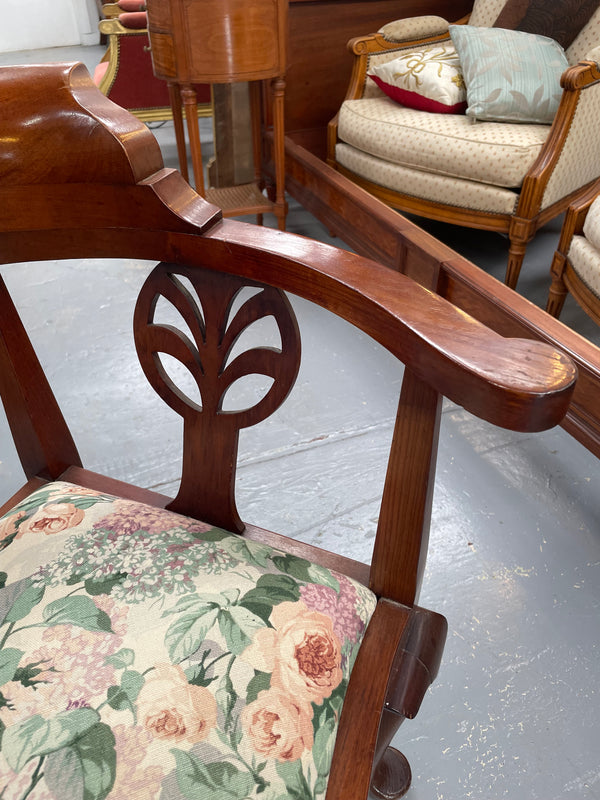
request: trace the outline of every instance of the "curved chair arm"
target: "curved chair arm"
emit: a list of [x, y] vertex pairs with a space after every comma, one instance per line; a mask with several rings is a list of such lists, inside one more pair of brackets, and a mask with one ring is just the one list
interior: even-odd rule
[[421, 40], [425, 39], [429, 37], [442, 35], [448, 32], [449, 22], [444, 18], [437, 16], [419, 16], [413, 17], [403, 18], [390, 22], [380, 28], [378, 33], [382, 35], [386, 41], [396, 43], [401, 42]]
[[583, 61], [565, 70], [561, 80], [563, 95], [549, 135], [536, 161], [525, 178], [516, 217], [539, 211], [544, 212], [560, 201], [564, 204], [564, 199], [596, 181], [600, 175], [600, 142], [596, 135], [589, 135], [595, 130], [597, 115], [600, 110], [600, 69], [596, 61]]

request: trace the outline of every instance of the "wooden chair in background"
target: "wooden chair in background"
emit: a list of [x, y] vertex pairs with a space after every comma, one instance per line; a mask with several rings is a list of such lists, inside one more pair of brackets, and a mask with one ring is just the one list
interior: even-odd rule
[[[566, 356], [538, 342], [505, 339], [407, 277], [358, 256], [290, 234], [223, 219], [221, 212], [198, 196], [176, 171], [164, 168], [157, 142], [142, 123], [100, 95], [82, 64], [0, 68], [7, 168], [1, 174], [0, 262], [13, 272], [24, 262], [63, 259], [133, 258], [159, 261], [143, 285], [134, 314], [134, 337], [142, 369], [159, 396], [184, 419], [182, 479], [175, 499], [85, 470], [64, 418], [3, 282], [0, 286], [0, 391], [27, 483], [0, 508], [2, 640], [2, 773], [26, 789], [44, 783], [57, 797], [69, 792], [101, 799], [134, 778], [148, 797], [259, 797], [267, 788], [281, 798], [365, 799], [370, 788], [386, 798], [406, 792], [410, 774], [402, 755], [388, 745], [404, 717], [413, 717], [438, 667], [446, 631], [445, 619], [416, 605], [425, 563], [442, 395], [497, 425], [520, 431], [540, 430], [559, 423], [568, 406], [577, 374]], [[297, 373], [300, 353], [299, 330], [285, 290], [318, 304], [356, 325], [404, 363], [405, 370], [371, 566], [244, 524], [235, 505], [235, 467], [239, 429], [262, 421], [285, 400]], [[223, 411], [223, 395], [238, 378], [255, 372], [273, 383], [254, 407]], [[274, 318], [279, 340], [276, 347], [253, 346], [231, 359], [233, 345], [253, 321]], [[181, 362], [193, 377], [194, 397], [175, 384], [165, 365], [166, 355]], [[161, 320], [164, 305], [176, 312], [180, 326]]]

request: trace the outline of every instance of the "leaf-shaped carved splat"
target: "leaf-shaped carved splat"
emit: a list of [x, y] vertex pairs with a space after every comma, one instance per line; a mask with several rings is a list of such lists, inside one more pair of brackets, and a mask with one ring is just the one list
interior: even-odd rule
[[[235, 505], [235, 476], [239, 430], [264, 420], [280, 406], [293, 386], [300, 364], [300, 341], [296, 318], [285, 295], [278, 290], [236, 276], [193, 267], [160, 264], [152, 271], [141, 290], [134, 315], [134, 333], [139, 360], [148, 380], [155, 390], [184, 420], [184, 438], [182, 475], [179, 493], [168, 508], [240, 533], [244, 529]], [[223, 410], [224, 397], [234, 382], [249, 375], [263, 375], [271, 381], [271, 386], [261, 399], [250, 407], [232, 411]], [[273, 318], [279, 333], [280, 347], [252, 347], [233, 356], [234, 346], [251, 326], [265, 318]], [[193, 400], [172, 380], [165, 367], [165, 355], [177, 361], [186, 368], [198, 390], [199, 402]], [[170, 305], [182, 323], [182, 330], [174, 325], [159, 322], [156, 315], [159, 301]], [[254, 293], [237, 306], [235, 302], [245, 287], [253, 287]]]

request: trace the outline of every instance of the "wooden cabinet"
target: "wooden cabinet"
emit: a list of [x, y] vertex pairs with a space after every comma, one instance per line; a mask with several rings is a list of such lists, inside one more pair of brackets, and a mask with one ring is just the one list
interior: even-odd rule
[[[276, 214], [280, 228], [285, 227], [284, 164], [284, 99], [287, 43], [288, 9], [287, 0], [147, 0], [149, 33], [155, 74], [167, 82], [173, 108], [179, 160], [183, 174], [187, 179], [187, 152], [182, 119], [182, 107], [185, 111], [196, 190], [222, 208], [226, 216], [271, 211]], [[248, 82], [250, 89], [250, 130], [252, 134], [254, 161], [254, 180], [243, 186], [205, 188], [197, 113], [197, 99], [192, 84], [207, 83], [215, 86]], [[273, 128], [273, 154], [275, 181], [275, 198], [269, 200], [262, 191], [261, 170], [261, 133], [263, 100], [271, 106], [269, 115]]]

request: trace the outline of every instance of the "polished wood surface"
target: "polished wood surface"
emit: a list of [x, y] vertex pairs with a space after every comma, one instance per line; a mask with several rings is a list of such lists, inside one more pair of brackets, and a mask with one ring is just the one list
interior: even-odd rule
[[318, 151], [325, 134], [323, 130], [318, 138], [299, 136], [300, 144], [288, 137], [286, 141], [286, 184], [289, 192], [332, 231], [357, 252], [410, 276], [425, 286], [435, 289], [454, 304], [504, 336], [519, 336], [548, 343], [569, 355], [577, 363], [579, 377], [568, 412], [561, 425], [590, 451], [600, 458], [600, 410], [597, 399], [600, 388], [600, 349], [477, 267], [330, 167], [311, 151]]
[[[288, 0], [149, 0], [147, 4], [148, 26], [154, 74], [168, 83], [172, 103], [179, 160], [183, 175], [187, 180], [187, 152], [180, 111], [185, 110], [196, 191], [223, 209], [225, 216], [270, 212], [275, 213], [280, 230], [285, 228], [286, 205], [284, 190], [284, 104], [288, 25]], [[216, 159], [222, 166], [213, 168], [208, 177], [222, 173], [215, 185], [205, 186], [197, 109], [198, 105], [195, 83], [221, 86], [213, 96], [216, 142]], [[272, 199], [263, 194], [262, 149], [261, 144], [263, 117], [262, 100], [264, 98], [273, 132], [274, 190]], [[233, 111], [227, 112], [223, 99], [229, 104], [234, 95], [222, 85], [249, 83], [250, 124], [236, 134]], [[235, 143], [240, 138], [252, 142], [246, 154], [251, 156], [254, 169], [249, 183], [239, 184], [236, 179], [234, 163], [244, 146]], [[269, 82], [262, 98], [257, 88], [258, 81]], [[229, 171], [234, 181], [227, 187], [223, 176]]]
[[[177, 282], [184, 275], [222, 309], [235, 286], [272, 286], [236, 320], [223, 352], [212, 349], [199, 380], [217, 412], [224, 385], [218, 365], [239, 328], [266, 311], [281, 319], [283, 350], [289, 349], [292, 360], [262, 351], [252, 351], [226, 378], [251, 371], [275, 375], [282, 384], [257, 412], [244, 412], [238, 422], [251, 423], [276, 406], [296, 372], [296, 333], [279, 290], [289, 291], [323, 306], [363, 330], [406, 364], [408, 377], [401, 399], [371, 568], [246, 525], [245, 534], [356, 575], [382, 593], [352, 676], [342, 713], [327, 800], [366, 800], [375, 759], [384, 757], [391, 734], [405, 716], [414, 715], [427, 686], [436, 674], [446, 630], [442, 617], [415, 605], [426, 542], [441, 393], [491, 422], [516, 430], [536, 430], [559, 423], [569, 405], [577, 374], [570, 360], [553, 348], [537, 342], [505, 339], [408, 277], [363, 257], [286, 233], [222, 219], [220, 211], [193, 192], [177, 171], [164, 169], [151, 132], [128, 114], [110, 103], [96, 90], [82, 65], [51, 65], [44, 67], [0, 68], [0, 94], [5, 112], [7, 169], [0, 180], [0, 264], [24, 262], [70, 258], [133, 258], [167, 262], [154, 273], [142, 295], [135, 321], [140, 356], [157, 391], [171, 402], [174, 387], [154, 370], [157, 349], [171, 351], [185, 364], [197, 363], [204, 342], [215, 342], [222, 333], [222, 312], [202, 317]], [[171, 499], [82, 469], [70, 435], [13, 308], [0, 317], [0, 391], [27, 478], [19, 498], [43, 481], [59, 477], [163, 506]], [[236, 444], [226, 424], [210, 434], [216, 451], [207, 470], [202, 433], [193, 422], [187, 425], [182, 490], [175, 501], [180, 512], [195, 511], [194, 487], [205, 483], [215, 502], [231, 517], [235, 502], [230, 481]], [[158, 293], [165, 293], [176, 305], [194, 336], [156, 328], [152, 310]], [[386, 795], [399, 796], [405, 775], [386, 769]], [[182, 401], [186, 422], [197, 418], [198, 402]], [[399, 489], [418, 505], [418, 514], [394, 497]], [[402, 548], [389, 545], [398, 535], [410, 540]], [[35, 122], [27, 111], [35, 103]]]

